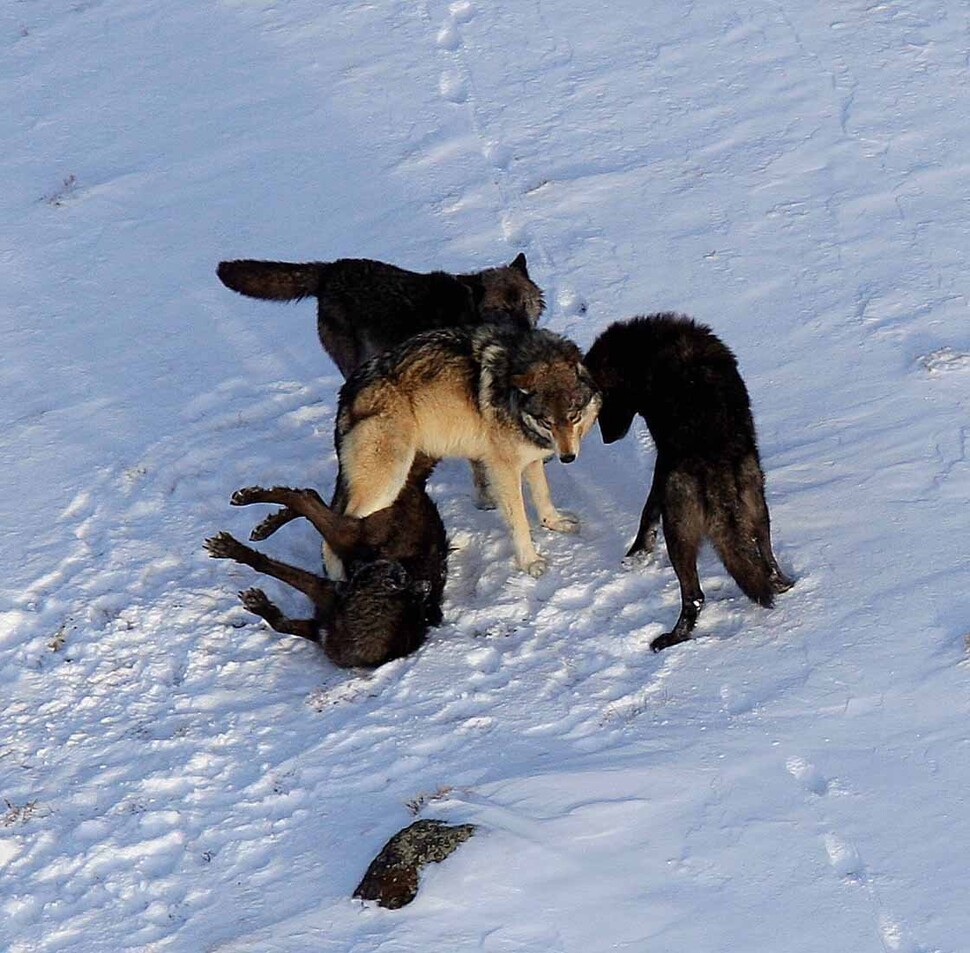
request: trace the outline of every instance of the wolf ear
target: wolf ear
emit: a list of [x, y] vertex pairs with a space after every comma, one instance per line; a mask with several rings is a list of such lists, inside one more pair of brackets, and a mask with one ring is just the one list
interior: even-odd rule
[[527, 269], [526, 256], [520, 252], [510, 264], [509, 267], [518, 271], [527, 278], [529, 277]]
[[588, 369], [582, 361], [577, 362], [577, 371], [579, 379], [584, 383], [597, 390], [596, 385], [594, 380]]

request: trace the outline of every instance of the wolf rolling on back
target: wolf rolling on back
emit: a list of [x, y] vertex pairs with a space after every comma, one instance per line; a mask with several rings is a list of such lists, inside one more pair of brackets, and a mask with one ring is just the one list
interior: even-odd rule
[[421, 332], [438, 328], [475, 325], [487, 322], [508, 324], [523, 330], [534, 328], [544, 307], [541, 289], [529, 277], [525, 255], [520, 253], [510, 264], [465, 274], [441, 272], [419, 273], [371, 259], [340, 259], [330, 262], [297, 263], [250, 260], [221, 261], [216, 271], [219, 278], [229, 289], [254, 298], [285, 301], [316, 297], [318, 304], [317, 328], [321, 343], [346, 379], [363, 362]]

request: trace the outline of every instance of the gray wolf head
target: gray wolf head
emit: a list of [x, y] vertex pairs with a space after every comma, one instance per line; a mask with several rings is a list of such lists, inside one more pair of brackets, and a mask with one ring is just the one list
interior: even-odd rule
[[601, 395], [592, 378], [583, 364], [581, 353], [574, 343], [547, 331], [534, 332], [515, 357], [511, 380], [514, 404], [523, 426], [537, 445], [546, 447], [556, 453], [563, 463], [573, 462], [578, 455], [581, 441], [596, 420], [601, 405]]

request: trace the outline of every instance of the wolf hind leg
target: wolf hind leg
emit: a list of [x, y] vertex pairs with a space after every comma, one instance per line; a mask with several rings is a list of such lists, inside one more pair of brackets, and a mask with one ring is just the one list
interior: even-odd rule
[[693, 478], [674, 474], [667, 482], [664, 498], [662, 521], [664, 535], [669, 557], [679, 583], [681, 598], [681, 611], [673, 629], [653, 640], [650, 647], [655, 652], [690, 639], [703, 605], [705, 597], [700, 585], [697, 569], [697, 559], [705, 527], [704, 514], [698, 484]]
[[322, 637], [319, 622], [315, 619], [295, 619], [284, 615], [280, 609], [258, 588], [251, 588], [239, 593], [240, 600], [245, 608], [264, 619], [273, 630], [282, 634], [290, 634], [322, 645]]
[[271, 558], [240, 542], [228, 533], [222, 532], [205, 540], [204, 545], [211, 557], [218, 558], [227, 558], [249, 566], [259, 572], [280, 580], [308, 596], [316, 604], [326, 601], [329, 585], [327, 581], [315, 574]]
[[[345, 516], [361, 519], [393, 504], [404, 487], [416, 455], [414, 422], [378, 415], [360, 421], [342, 438], [338, 452], [340, 469], [336, 497]], [[332, 579], [346, 579], [341, 557], [326, 538], [321, 549], [328, 576]]]
[[394, 503], [404, 486], [416, 455], [414, 423], [384, 416], [374, 416], [360, 421], [342, 439], [339, 451], [340, 465], [340, 478], [346, 501], [343, 511], [345, 515], [363, 518]]
[[764, 476], [756, 457], [750, 456], [742, 462], [738, 475], [741, 512], [739, 519], [744, 529], [744, 535], [753, 542], [755, 550], [754, 557], [760, 565], [759, 575], [767, 574], [766, 587], [771, 595], [788, 591], [795, 582], [782, 571], [773, 552], [770, 537], [770, 517], [764, 494]]

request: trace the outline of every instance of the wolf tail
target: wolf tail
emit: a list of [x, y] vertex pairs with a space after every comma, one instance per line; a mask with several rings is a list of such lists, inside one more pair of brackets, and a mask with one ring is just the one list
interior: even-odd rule
[[713, 499], [707, 500], [707, 530], [713, 546], [725, 567], [741, 589], [750, 599], [765, 607], [772, 607], [776, 590], [773, 584], [773, 570], [771, 553], [764, 554], [759, 541], [767, 538], [767, 508], [764, 501], [763, 476], [756, 459], [744, 460], [735, 473], [723, 476], [723, 480], [713, 490]]
[[321, 276], [325, 263], [314, 262], [306, 263], [295, 263], [252, 260], [221, 261], [217, 268], [217, 275], [224, 285], [237, 292], [254, 298], [276, 300], [296, 300], [317, 294], [320, 286]]

